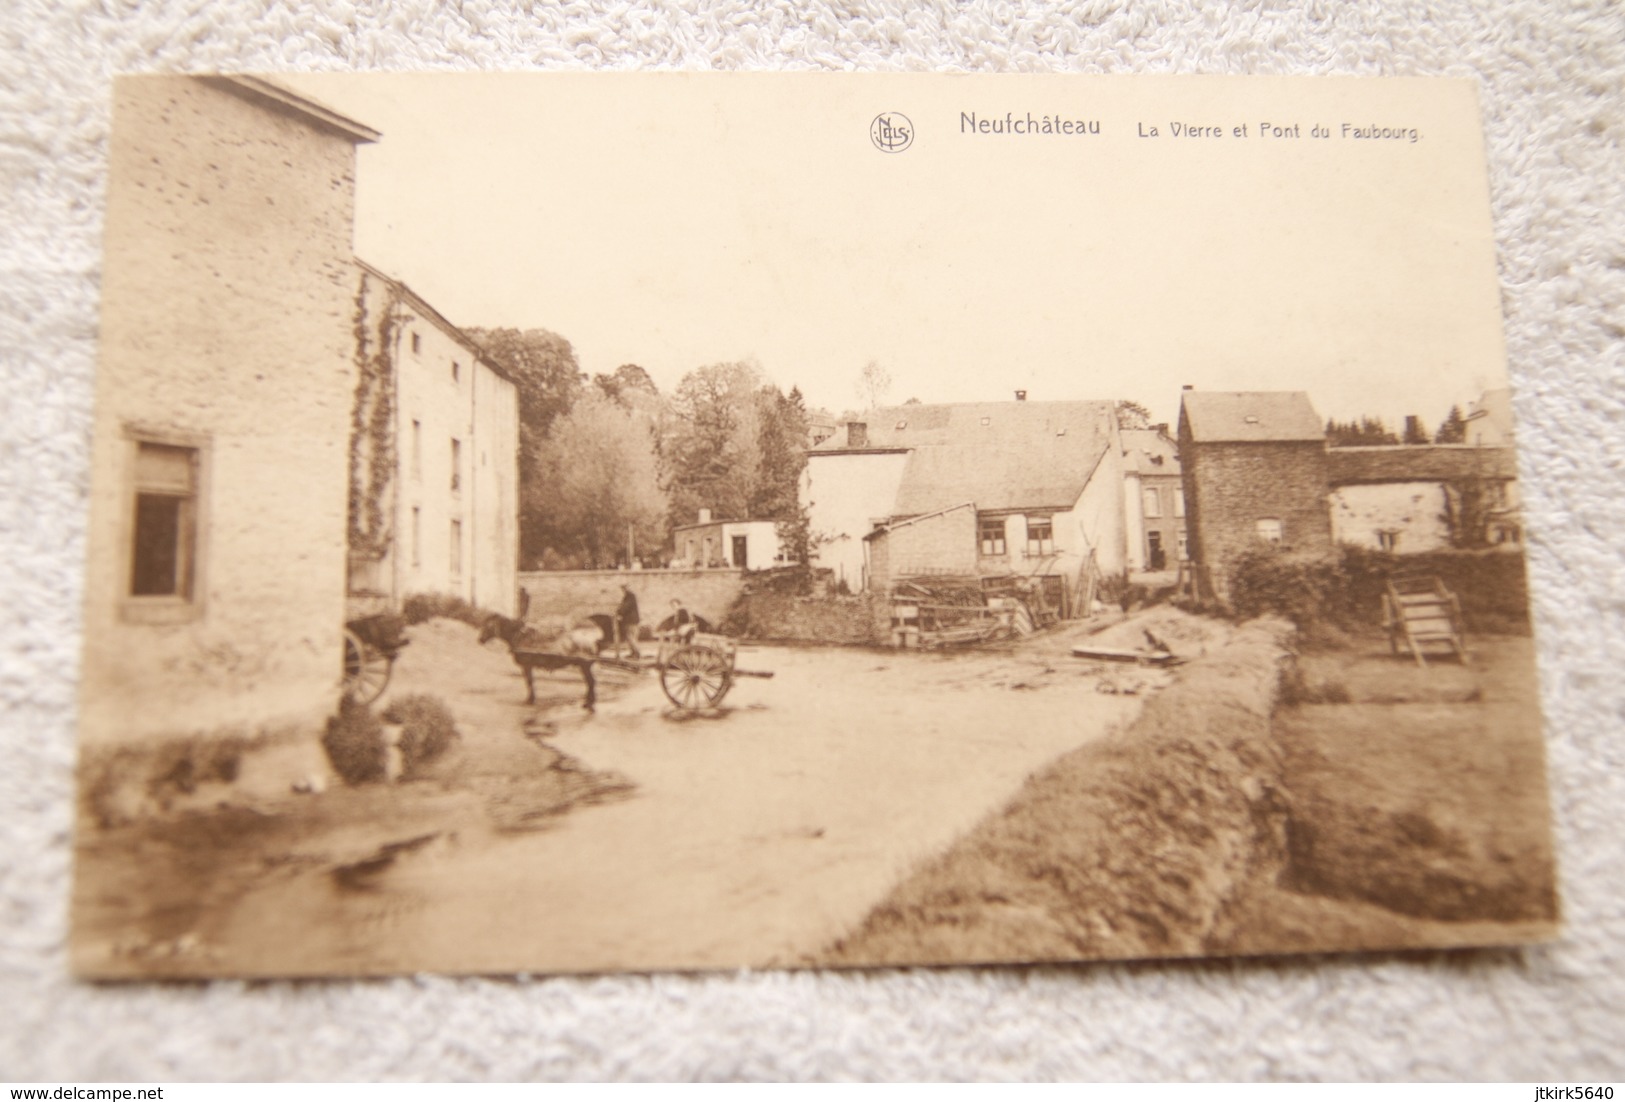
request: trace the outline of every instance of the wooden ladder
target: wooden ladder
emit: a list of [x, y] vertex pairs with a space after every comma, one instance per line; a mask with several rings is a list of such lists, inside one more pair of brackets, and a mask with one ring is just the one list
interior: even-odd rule
[[1443, 644], [1463, 665], [1468, 661], [1459, 600], [1437, 577], [1389, 579], [1384, 596], [1384, 624], [1389, 634], [1391, 650], [1398, 655], [1402, 649], [1412, 654], [1419, 666], [1426, 668], [1425, 646]]

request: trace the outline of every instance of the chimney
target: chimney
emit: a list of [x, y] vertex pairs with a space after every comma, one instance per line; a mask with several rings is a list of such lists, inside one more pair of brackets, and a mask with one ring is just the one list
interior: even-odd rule
[[700, 508], [698, 511], [698, 524], [706, 524], [710, 522], [712, 514], [710, 508]]
[[863, 448], [868, 446], [867, 426], [866, 422], [858, 421], [852, 421], [847, 423], [847, 447], [852, 448]]
[[1027, 391], [1024, 389], [1017, 389], [1015, 392], [1015, 400], [1019, 402], [1027, 400]]
[[1195, 388], [1190, 384], [1185, 384], [1181, 387], [1183, 391], [1191, 391]]

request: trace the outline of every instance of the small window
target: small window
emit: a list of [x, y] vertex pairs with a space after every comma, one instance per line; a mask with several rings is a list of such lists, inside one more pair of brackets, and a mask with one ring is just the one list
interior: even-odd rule
[[412, 565], [415, 569], [421, 566], [421, 511], [419, 507], [414, 506], [412, 510], [412, 528], [411, 537], [412, 541], [411, 552]]
[[414, 419], [412, 423], [411, 444], [412, 453], [411, 455], [412, 473], [415, 479], [422, 479], [422, 426], [420, 420]]
[[193, 601], [196, 563], [199, 449], [145, 441], [138, 441], [133, 482], [134, 499], [129, 586], [129, 596], [138, 598], [163, 597]]
[[415, 355], [421, 353], [421, 334], [413, 331], [410, 336], [410, 345], [412, 353]]
[[1026, 522], [1027, 537], [1026, 552], [1028, 556], [1046, 556], [1054, 554], [1053, 528], [1052, 519], [1048, 517], [1027, 517]]
[[451, 371], [452, 379], [455, 384], [460, 382], [460, 363], [456, 361], [451, 361]]
[[461, 521], [455, 519], [450, 522], [450, 574], [452, 578], [460, 578], [462, 573], [463, 546]]
[[985, 556], [1001, 556], [1006, 554], [1006, 540], [1005, 523], [1002, 517], [981, 518], [978, 525], [980, 553]]
[[1185, 499], [1182, 487], [1177, 487], [1173, 489], [1174, 503], [1174, 516], [1180, 518], [1185, 517]]
[[1160, 492], [1154, 487], [1147, 487], [1143, 492], [1144, 516], [1150, 519], [1157, 519], [1162, 517]]
[[1392, 552], [1396, 550], [1398, 534], [1398, 530], [1380, 530], [1376, 533], [1380, 551]]
[[461, 442], [457, 439], [452, 437], [450, 453], [451, 466], [450, 485], [451, 492], [456, 493], [460, 492], [461, 474]]
[[985, 416], [980, 418], [980, 425], [984, 427], [989, 426], [991, 420], [989, 416]]
[[907, 428], [907, 420], [900, 420], [896, 422], [895, 430], [901, 431]]
[[1264, 518], [1256, 521], [1256, 533], [1261, 540], [1271, 545], [1280, 545], [1283, 539], [1282, 522], [1277, 518]]
[[1180, 530], [1177, 534], [1177, 548], [1178, 556], [1181, 561], [1188, 561], [1189, 557], [1188, 542], [1188, 535], [1186, 531]]

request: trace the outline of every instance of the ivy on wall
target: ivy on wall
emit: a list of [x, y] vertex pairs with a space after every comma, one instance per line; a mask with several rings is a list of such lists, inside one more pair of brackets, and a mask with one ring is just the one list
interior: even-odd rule
[[392, 283], [382, 280], [385, 291], [374, 342], [367, 304], [367, 279], [364, 275], [356, 292], [354, 322], [357, 381], [352, 411], [349, 466], [348, 541], [350, 553], [383, 557], [393, 540], [393, 517], [386, 500], [396, 466], [397, 445], [394, 421], [396, 378], [393, 355], [396, 332], [401, 322], [399, 289]]

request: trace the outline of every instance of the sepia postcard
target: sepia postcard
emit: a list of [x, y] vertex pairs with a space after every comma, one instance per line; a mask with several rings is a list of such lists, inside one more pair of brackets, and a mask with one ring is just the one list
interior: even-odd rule
[[579, 972], [1069, 961], [1520, 944], [1555, 937], [1559, 920], [1508, 377], [1480, 117], [1470, 80], [900, 74], [286, 74], [121, 77], [114, 94], [85, 594], [72, 961], [83, 978]]

